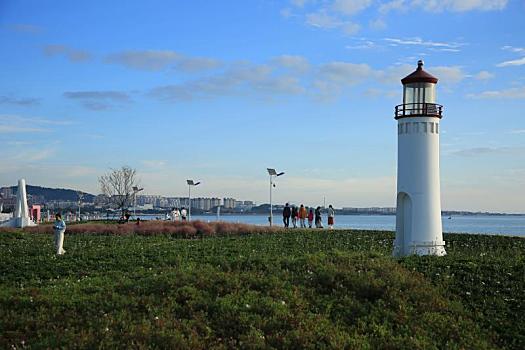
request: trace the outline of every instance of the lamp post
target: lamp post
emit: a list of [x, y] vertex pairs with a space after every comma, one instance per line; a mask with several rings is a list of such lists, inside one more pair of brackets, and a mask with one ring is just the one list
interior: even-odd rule
[[284, 173], [284, 172], [277, 173], [275, 169], [271, 168], [267, 168], [268, 173], [270, 178], [270, 226], [274, 225], [273, 224], [273, 213], [272, 194], [272, 188], [276, 186], [275, 185], [273, 182], [273, 177], [277, 177], [285, 174]]
[[194, 182], [194, 180], [190, 180], [190, 178], [187, 182], [189, 191], [188, 194], [188, 222], [190, 221], [191, 217], [191, 187], [199, 185], [202, 182]]
[[136, 199], [137, 193], [143, 190], [145, 188], [138, 188], [137, 186], [133, 186], [132, 189], [133, 189], [134, 199], [134, 210], [133, 215], [135, 219], [136, 217]]
[[81, 221], [81, 216], [80, 218], [81, 212], [81, 204], [84, 194], [81, 192], [79, 191], [77, 192], [78, 196], [78, 220], [76, 221]]

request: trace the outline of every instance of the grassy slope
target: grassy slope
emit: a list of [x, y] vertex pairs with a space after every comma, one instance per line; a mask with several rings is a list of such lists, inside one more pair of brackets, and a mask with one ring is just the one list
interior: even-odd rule
[[449, 235], [449, 256], [442, 258], [407, 258], [398, 262], [390, 258], [393, 234], [373, 232], [312, 232], [213, 238], [199, 240], [172, 239], [166, 236], [143, 237], [87, 236], [66, 236], [66, 256], [54, 258], [49, 235], [11, 233], [0, 236], [0, 348], [24, 344], [36, 347], [127, 347], [230, 348], [234, 347], [261, 348], [270, 347], [309, 348], [486, 348], [503, 347], [519, 349], [525, 347], [523, 314], [525, 301], [525, 239], [460, 235]]

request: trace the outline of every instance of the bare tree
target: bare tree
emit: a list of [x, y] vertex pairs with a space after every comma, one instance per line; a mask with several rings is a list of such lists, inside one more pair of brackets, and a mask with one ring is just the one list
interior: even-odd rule
[[126, 207], [131, 204], [133, 196], [133, 187], [137, 185], [137, 171], [128, 166], [124, 166], [119, 169], [111, 169], [111, 171], [99, 177], [99, 182], [102, 194], [106, 196], [111, 204], [113, 204], [116, 209], [121, 209], [123, 216]]

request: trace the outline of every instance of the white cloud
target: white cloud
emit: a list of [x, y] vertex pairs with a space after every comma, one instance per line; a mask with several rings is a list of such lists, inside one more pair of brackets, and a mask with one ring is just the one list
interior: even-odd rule
[[128, 103], [131, 101], [128, 94], [124, 92], [116, 91], [75, 91], [73, 92], [64, 92], [63, 96], [69, 99], [80, 101], [80, 102], [85, 108], [96, 111], [109, 109], [122, 103]]
[[220, 62], [214, 59], [202, 57], [190, 57], [171, 50], [138, 50], [134, 51], [125, 51], [108, 55], [104, 61], [108, 63], [122, 65], [128, 68], [150, 71], [158, 71], [170, 68], [176, 69], [185, 72], [195, 72], [213, 69], [220, 66]]
[[[237, 62], [228, 64], [228, 68], [200, 78], [155, 87], [148, 92], [148, 96], [164, 101], [175, 102], [198, 100], [228, 96], [261, 97], [268, 98], [306, 94], [324, 100], [337, 98], [342, 91], [355, 85], [365, 83], [372, 83], [365, 88], [379, 89], [382, 84], [399, 84], [400, 79], [414, 71], [415, 64], [403, 64], [393, 65], [381, 70], [375, 69], [366, 64], [343, 61], [337, 61], [314, 65], [308, 61], [305, 57], [297, 55], [283, 55], [273, 58], [266, 64], [256, 64], [249, 62]], [[460, 66], [438, 66], [432, 67], [431, 72], [437, 76], [444, 84], [452, 85], [460, 82], [468, 76]], [[373, 42], [357, 37], [360, 47], [376, 47]], [[488, 73], [478, 75], [479, 80], [488, 78]], [[393, 96], [391, 92], [382, 92], [382, 96]], [[372, 95], [374, 90], [370, 90], [366, 95]], [[354, 45], [347, 48], [356, 48]]]
[[334, 10], [343, 14], [351, 16], [360, 12], [367, 8], [372, 4], [372, 0], [335, 0], [332, 6]]
[[39, 104], [40, 103], [39, 99], [33, 98], [18, 98], [10, 96], [0, 96], [0, 104], [7, 104], [23, 106], [34, 106]]
[[486, 91], [476, 94], [469, 94], [468, 96], [469, 98], [490, 99], [525, 99], [525, 87], [521, 87], [517, 88], [512, 88], [500, 90], [494, 90]]
[[176, 52], [167, 50], [148, 50], [144, 51], [126, 51], [109, 55], [106, 59], [106, 62], [123, 65], [127, 67], [142, 70], [156, 71], [167, 68], [168, 66], [173, 64], [180, 57], [180, 54]]
[[364, 95], [370, 97], [378, 97], [397, 98], [402, 98], [402, 92], [400, 89], [396, 90], [385, 90], [373, 88], [368, 88], [370, 89], [365, 90], [363, 94]]
[[304, 7], [304, 5], [308, 2], [310, 1], [308, 0], [291, 0], [291, 3], [295, 6], [300, 7]]
[[[389, 12], [394, 11], [404, 12], [414, 10], [421, 10], [435, 13], [446, 12], [491, 11], [503, 10], [507, 5], [508, 0], [388, 0], [316, 0], [292, 0], [291, 2], [297, 12], [294, 16], [304, 16], [306, 24], [319, 28], [330, 29], [342, 29], [345, 34], [350, 35], [356, 33], [361, 26], [361, 23], [348, 20], [355, 17], [355, 15], [367, 10], [367, 12], [376, 15], [377, 19], [368, 21], [369, 27], [373, 29], [380, 30], [386, 28], [386, 24], [385, 20]], [[289, 8], [284, 8], [280, 14], [287, 18], [292, 16], [292, 12]], [[442, 51], [453, 52], [457, 52], [458, 48], [451, 48], [447, 49], [443, 48]]]
[[[525, 57], [524, 57], [516, 59], [505, 61], [500, 63], [495, 66], [500, 67], [518, 66], [525, 65]], [[518, 54], [519, 55], [525, 55], [525, 48], [521, 47], [517, 47], [506, 45], [501, 48], [502, 50], [507, 51]]]
[[329, 14], [325, 11], [321, 11], [314, 13], [310, 13], [306, 15], [306, 23], [310, 25], [315, 27], [327, 29], [331, 29], [339, 27], [343, 25], [343, 21]]
[[220, 65], [219, 61], [214, 59], [202, 57], [184, 57], [181, 59], [177, 60], [174, 66], [174, 69], [179, 70], [186, 72], [197, 72], [201, 71], [210, 70], [219, 67]]
[[318, 97], [325, 99], [333, 99], [346, 87], [357, 84], [365, 80], [373, 74], [372, 68], [366, 64], [355, 64], [353, 63], [337, 61], [319, 65], [317, 74], [314, 78], [313, 86]]
[[310, 13], [306, 15], [306, 23], [311, 26], [323, 29], [341, 29], [344, 34], [348, 35], [352, 35], [356, 33], [360, 30], [360, 25], [356, 23], [347, 20], [343, 20], [337, 17], [330, 14], [323, 9], [323, 10], [314, 13]]
[[525, 48], [520, 47], [516, 47], [507, 45], [505, 46], [503, 46], [502, 49], [503, 50], [509, 51], [515, 53], [524, 54], [525, 56]]
[[310, 67], [308, 60], [302, 56], [294, 55], [282, 55], [272, 59], [272, 62], [278, 65], [288, 69], [295, 70], [301, 72], [307, 71]]
[[58, 120], [47, 119], [35, 117], [25, 117], [17, 115], [0, 114], [0, 133], [29, 133], [48, 132], [52, 130], [48, 127], [51, 125], [69, 125], [73, 123], [68, 120]]
[[491, 73], [487, 71], [479, 71], [474, 77], [475, 79], [480, 80], [488, 80], [494, 78], [494, 74]]
[[384, 40], [392, 44], [399, 45], [417, 46], [428, 47], [447, 49], [452, 49], [456, 50], [464, 44], [452, 42], [449, 43], [445, 42], [437, 42], [429, 40], [424, 40], [418, 37], [414, 38], [408, 38], [404, 39], [396, 38], [385, 38]]
[[274, 68], [269, 65], [256, 65], [248, 63], [239, 63], [222, 73], [194, 80], [191, 80], [176, 84], [160, 86], [153, 89], [149, 92], [149, 96], [167, 101], [186, 101], [195, 99], [210, 98], [248, 92], [262, 94], [268, 96], [298, 94], [305, 92], [303, 87], [302, 87], [298, 78], [288, 75], [282, 75], [274, 74]]
[[521, 154], [525, 154], [525, 147], [476, 147], [472, 148], [469, 148], [453, 151], [449, 154], [454, 155], [468, 157], [473, 157], [489, 155], [508, 155]]
[[440, 81], [441, 83], [446, 84], [456, 84], [460, 82], [467, 77], [462, 68], [458, 66], [438, 66], [436, 67], [432, 67], [432, 74], [436, 76]]
[[389, 12], [393, 10], [401, 11], [409, 9], [409, 5], [408, 7], [405, 0], [393, 0], [381, 4], [379, 7], [379, 13], [383, 15], [385, 15]]
[[55, 187], [77, 189], [92, 193], [98, 193], [97, 175], [101, 172], [95, 168], [83, 165], [59, 165], [47, 164], [44, 158], [42, 161], [25, 161], [12, 161], [6, 166], [0, 167], [0, 183], [8, 184], [12, 183], [22, 176], [25, 177], [28, 184], [50, 187], [57, 188]]
[[513, 134], [525, 134], [525, 129], [514, 129], [516, 130], [511, 130], [510, 133]]
[[400, 80], [415, 70], [415, 66], [407, 64], [402, 64], [398, 65], [391, 66], [383, 70], [377, 71], [378, 80], [383, 83], [388, 84], [400, 84]]
[[84, 50], [75, 49], [64, 45], [46, 45], [43, 49], [44, 54], [48, 56], [63, 56], [67, 57], [70, 61], [75, 63], [89, 61], [92, 57], [90, 53]]
[[409, 6], [416, 6], [430, 12], [441, 12], [445, 11], [458, 12], [464, 12], [476, 10], [483, 11], [488, 11], [501, 10], [505, 8], [508, 2], [507, 0], [412, 0]]
[[347, 84], [354, 84], [358, 82], [363, 80], [371, 75], [373, 71], [369, 65], [365, 64], [358, 64], [346, 62], [337, 61], [323, 64], [319, 67], [319, 73], [321, 77], [325, 79], [333, 82], [337, 82]]
[[142, 163], [144, 166], [144, 167], [152, 169], [157, 169], [166, 167], [167, 163], [165, 160], [156, 160], [150, 159], [148, 160], [143, 160]]
[[360, 25], [352, 22], [346, 22], [343, 26], [342, 28], [344, 33], [347, 35], [352, 35], [360, 31]]
[[44, 132], [49, 131], [49, 130], [42, 128], [38, 128], [26, 126], [10, 125], [4, 125], [0, 124], [0, 133], [25, 133]]
[[382, 30], [386, 29], [387, 25], [385, 21], [383, 19], [379, 18], [380, 19], [371, 20], [369, 23], [369, 27], [374, 30]]
[[525, 57], [522, 58], [513, 60], [511, 60], [502, 62], [496, 65], [498, 67], [518, 66], [525, 65]]

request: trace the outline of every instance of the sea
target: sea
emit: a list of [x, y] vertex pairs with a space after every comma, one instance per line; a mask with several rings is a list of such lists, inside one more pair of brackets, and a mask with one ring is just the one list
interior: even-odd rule
[[[458, 233], [481, 234], [502, 235], [521, 236], [525, 237], [525, 215], [513, 216], [515, 215], [459, 215], [450, 217], [442, 216], [443, 232]], [[394, 231], [396, 218], [394, 215], [338, 215], [335, 219], [335, 228], [344, 229], [375, 230], [381, 230]], [[221, 215], [219, 218], [220, 221], [258, 225], [268, 225], [268, 215]], [[211, 215], [192, 215], [191, 220], [200, 220], [206, 222], [217, 221], [217, 216]], [[165, 219], [159, 215], [147, 216], [140, 216], [141, 220], [149, 220], [157, 218]], [[282, 226], [281, 216], [274, 215], [274, 225], [278, 226]], [[326, 216], [323, 216], [323, 223], [326, 227]]]

